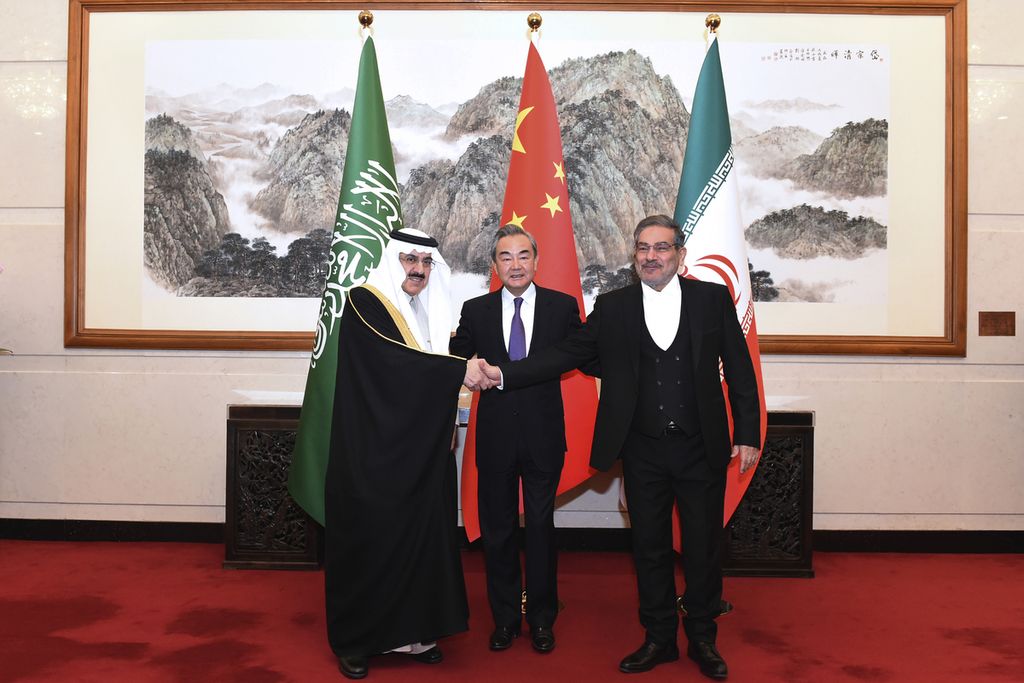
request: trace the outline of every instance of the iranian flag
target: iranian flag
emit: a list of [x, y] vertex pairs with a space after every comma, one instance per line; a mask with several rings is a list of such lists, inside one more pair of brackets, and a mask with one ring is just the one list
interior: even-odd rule
[[324, 525], [324, 485], [330, 446], [335, 392], [343, 388], [336, 386], [338, 327], [349, 289], [362, 284], [379, 262], [391, 231], [402, 226], [399, 192], [373, 41], [369, 36], [362, 47], [351, 126], [329, 258], [327, 279], [324, 288], [293, 457], [289, 473], [288, 488], [295, 501], [315, 520]]
[[[763, 446], [767, 424], [767, 415], [743, 225], [740, 217], [739, 198], [729, 119], [717, 37], [712, 35], [695, 91], [684, 159], [674, 218], [682, 226], [686, 239], [685, 277], [721, 283], [729, 287], [741, 327], [744, 332], [758, 382], [761, 413], [761, 442]], [[735, 458], [728, 467], [724, 523], [731, 518], [753, 476], [757, 464], [743, 475], [739, 475], [739, 458]], [[723, 392], [728, 393], [723, 380]]]
[[[539, 285], [575, 296], [582, 316], [584, 306], [569, 204], [569, 196], [556, 108], [548, 76], [535, 45], [530, 43], [520, 102], [515, 124], [511, 157], [501, 218], [501, 225], [513, 223], [530, 232], [537, 241], [540, 258], [535, 282]], [[597, 393], [594, 379], [574, 371], [562, 377], [561, 384], [565, 415], [565, 430], [568, 449], [557, 490], [559, 495], [575, 487], [590, 477], [589, 456], [597, 406]], [[480, 536], [477, 505], [477, 477], [475, 450], [476, 411], [478, 395], [474, 395], [462, 462], [462, 504], [464, 525], [470, 542]], [[492, 274], [491, 291], [499, 289], [502, 282]]]

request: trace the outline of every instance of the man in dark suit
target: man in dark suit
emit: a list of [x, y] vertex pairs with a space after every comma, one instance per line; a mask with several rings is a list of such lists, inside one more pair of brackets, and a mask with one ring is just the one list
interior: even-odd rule
[[[533, 649], [544, 654], [555, 648], [553, 625], [557, 615], [557, 565], [553, 517], [554, 501], [566, 450], [563, 407], [559, 375], [552, 375], [542, 382], [514, 391], [482, 393], [478, 404], [476, 438], [476, 464], [478, 472], [478, 509], [485, 556], [488, 598], [495, 624], [489, 643], [490, 650], [507, 650], [520, 632], [522, 582], [518, 541], [520, 480], [522, 485], [526, 540], [525, 568], [527, 595], [526, 619], [530, 627]], [[538, 264], [537, 244], [531, 235], [512, 223], [497, 231], [492, 250], [492, 263], [503, 288], [465, 302], [458, 327], [449, 347], [451, 354], [466, 357], [476, 356], [496, 364], [520, 359], [562, 340], [569, 332], [582, 326], [576, 298], [532, 284]]]
[[[641, 672], [679, 658], [671, 528], [672, 503], [678, 504], [681, 519], [683, 572], [686, 580], [684, 629], [689, 642], [688, 653], [707, 677], [725, 679], [728, 669], [715, 645], [722, 590], [720, 543], [727, 467], [731, 457], [740, 457], [741, 472], [755, 464], [760, 446], [759, 399], [756, 376], [729, 292], [725, 286], [679, 277], [677, 273], [685, 255], [682, 230], [669, 216], [657, 215], [643, 219], [634, 231], [635, 267], [641, 282], [599, 296], [583, 328], [554, 346], [521, 362], [482, 368], [500, 389], [517, 391], [598, 359], [602, 384], [591, 454], [591, 467], [606, 471], [618, 457], [622, 459], [638, 584], [640, 621], [646, 630], [645, 644], [620, 662], [621, 672]], [[734, 432], [730, 435], [719, 367], [727, 382]]]

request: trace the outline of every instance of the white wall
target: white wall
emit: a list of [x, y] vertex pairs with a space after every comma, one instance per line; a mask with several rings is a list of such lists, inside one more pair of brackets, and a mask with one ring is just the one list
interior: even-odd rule
[[[307, 361], [305, 353], [266, 353], [77, 350], [63, 348], [63, 259], [64, 123], [67, 26], [66, 0], [0, 0], [0, 267], [0, 346], [15, 352], [0, 356], [0, 517], [219, 522], [224, 518], [224, 461], [226, 405], [246, 402], [245, 392], [301, 392]], [[1019, 172], [1024, 140], [1024, 48], [1016, 32], [1024, 23], [1024, 4], [1016, 0], [970, 0], [969, 25], [970, 136], [968, 352], [966, 359], [766, 356], [764, 374], [769, 395], [797, 397], [785, 407], [816, 411], [814, 527], [822, 529], [1024, 529], [1024, 341], [1021, 337], [977, 337], [978, 310], [1014, 310], [1024, 330], [1024, 267], [1024, 201]], [[574, 499], [558, 513], [561, 526], [621, 526], [616, 487], [604, 478], [595, 490]]]

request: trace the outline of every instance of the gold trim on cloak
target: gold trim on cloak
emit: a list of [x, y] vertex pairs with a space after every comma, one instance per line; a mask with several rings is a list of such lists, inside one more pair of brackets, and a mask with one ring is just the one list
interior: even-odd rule
[[[365, 325], [381, 338], [393, 343], [399, 344], [424, 353], [431, 353], [421, 348], [415, 338], [407, 322], [395, 304], [377, 288], [371, 285], [365, 284], [359, 285], [374, 295], [383, 305], [395, 324], [403, 338], [402, 343], [392, 339], [381, 333], [368, 323], [358, 310], [357, 306], [353, 305], [351, 298], [345, 304], [352, 307]], [[466, 358], [449, 354], [432, 353], [432, 355], [445, 355], [465, 361]]]
[[[416, 350], [423, 351], [418, 344], [407, 322], [397, 306], [378, 289], [372, 285], [364, 284], [362, 287], [373, 294], [382, 303], [394, 322], [402, 336], [404, 344]], [[364, 323], [377, 334], [381, 334], [366, 321], [354, 305], [354, 309]], [[347, 305], [353, 305], [350, 298]]]

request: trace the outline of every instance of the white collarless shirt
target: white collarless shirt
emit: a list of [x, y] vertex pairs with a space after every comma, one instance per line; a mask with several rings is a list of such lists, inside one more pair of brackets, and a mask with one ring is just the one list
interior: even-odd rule
[[[532, 282], [522, 295], [523, 301], [520, 308], [520, 315], [524, 326], [527, 355], [531, 346], [536, 306], [537, 289]], [[514, 295], [504, 287], [501, 291], [503, 340], [507, 351], [508, 347], [512, 321], [515, 312]]]
[[681, 287], [678, 276], [674, 276], [660, 292], [645, 284], [641, 284], [643, 295], [643, 307], [645, 323], [650, 334], [656, 345], [663, 350], [667, 350], [673, 342], [678, 331], [682, 301]]

